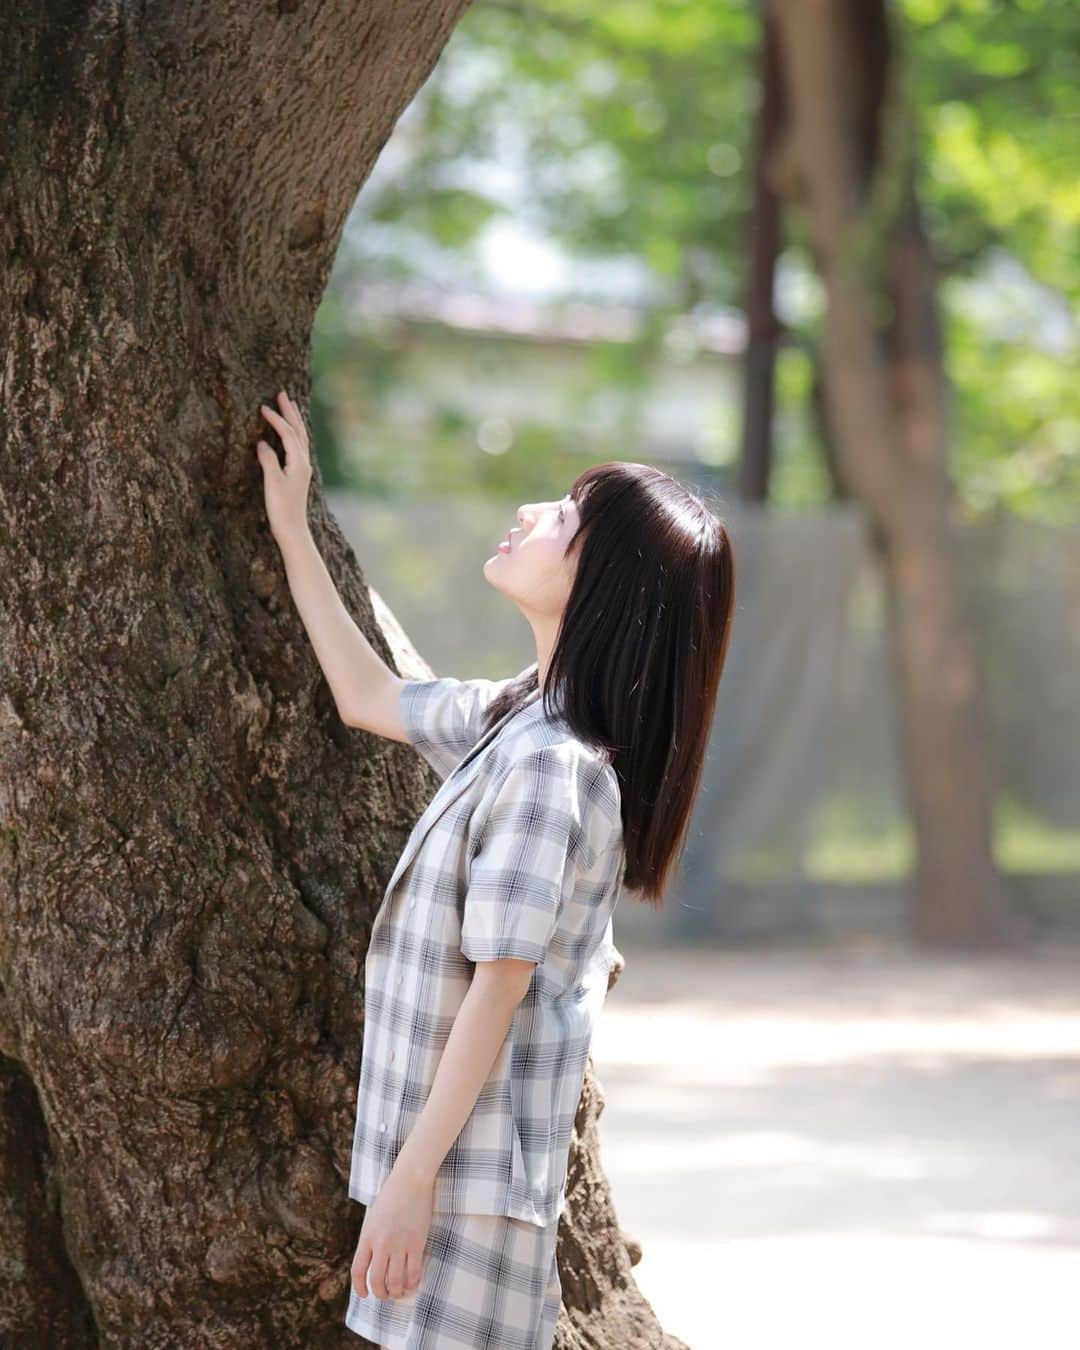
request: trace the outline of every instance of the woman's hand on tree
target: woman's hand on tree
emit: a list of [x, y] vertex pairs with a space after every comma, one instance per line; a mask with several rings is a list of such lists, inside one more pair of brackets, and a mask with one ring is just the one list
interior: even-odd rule
[[285, 463], [283, 468], [274, 449], [265, 441], [258, 441], [256, 453], [263, 471], [265, 503], [271, 531], [277, 541], [307, 529], [307, 495], [312, 473], [308, 435], [298, 408], [282, 390], [278, 395], [279, 412], [264, 404], [259, 406], [263, 416], [279, 434], [285, 453]]

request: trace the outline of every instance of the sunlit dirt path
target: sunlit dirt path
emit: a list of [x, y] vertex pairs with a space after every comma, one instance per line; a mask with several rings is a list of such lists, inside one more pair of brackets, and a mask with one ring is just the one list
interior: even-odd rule
[[645, 1249], [635, 1275], [666, 1327], [696, 1350], [1006, 1350], [1077, 1350], [1080, 1345], [1080, 945], [1048, 944], [1025, 960], [933, 958], [866, 943], [842, 952], [639, 947], [619, 942], [628, 966], [609, 997], [594, 1039], [593, 1062], [608, 1103], [600, 1123], [602, 1159], [624, 1227]]

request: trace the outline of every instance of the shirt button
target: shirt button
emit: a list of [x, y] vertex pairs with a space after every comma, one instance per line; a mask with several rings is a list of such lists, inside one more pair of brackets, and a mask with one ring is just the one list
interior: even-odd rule
[[410, 911], [414, 908], [415, 904], [415, 899], [410, 899], [407, 907]]
[[391, 1050], [388, 1057], [389, 1061], [393, 1062], [395, 1055], [395, 1051]]
[[384, 1132], [386, 1129], [386, 1122], [380, 1122], [378, 1127], [380, 1132]]
[[400, 987], [403, 984], [404, 978], [403, 974], [399, 974], [397, 982]]

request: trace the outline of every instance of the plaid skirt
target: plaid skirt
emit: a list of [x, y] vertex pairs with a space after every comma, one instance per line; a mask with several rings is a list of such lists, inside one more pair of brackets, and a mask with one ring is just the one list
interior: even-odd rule
[[504, 1215], [436, 1213], [429, 1230], [419, 1286], [401, 1299], [358, 1296], [350, 1285], [346, 1324], [351, 1330], [388, 1350], [551, 1350], [561, 1301], [561, 1289], [556, 1260], [557, 1221], [543, 1228], [528, 1221]]

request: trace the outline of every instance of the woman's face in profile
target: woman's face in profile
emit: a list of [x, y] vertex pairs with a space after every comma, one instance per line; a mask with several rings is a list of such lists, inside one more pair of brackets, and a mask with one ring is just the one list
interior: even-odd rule
[[484, 562], [484, 575], [490, 583], [530, 613], [552, 616], [562, 615], [569, 594], [576, 568], [576, 552], [568, 558], [566, 550], [579, 524], [578, 506], [568, 493], [560, 499], [522, 504], [517, 511], [518, 525], [510, 529], [493, 554]]

